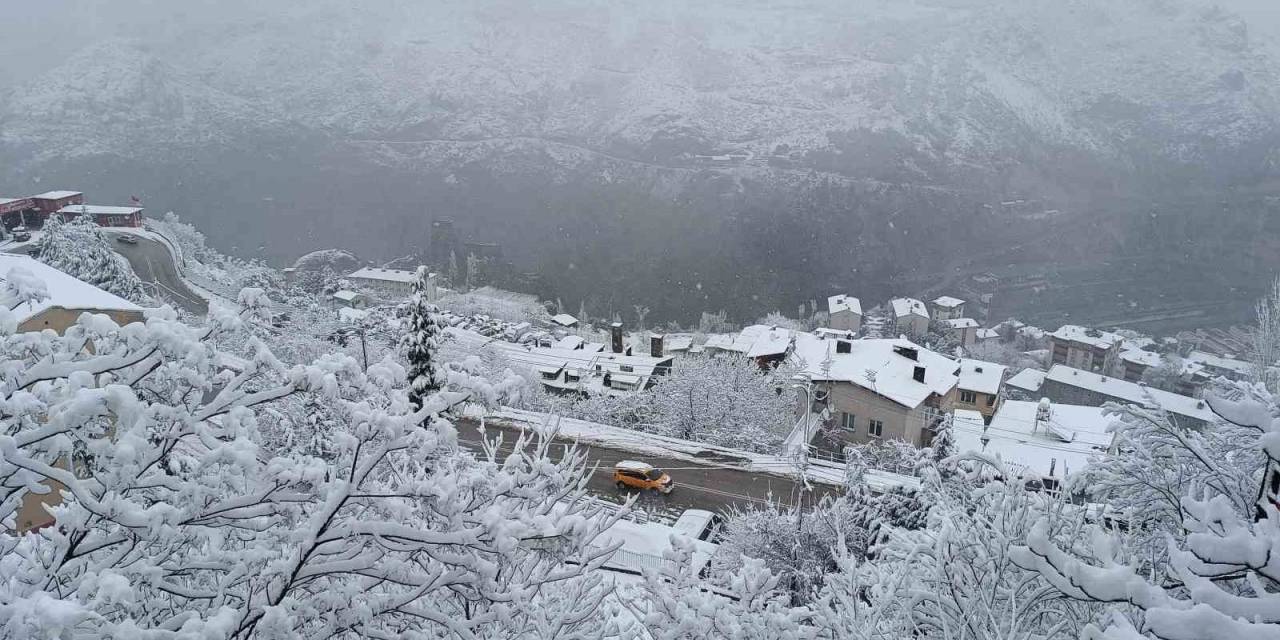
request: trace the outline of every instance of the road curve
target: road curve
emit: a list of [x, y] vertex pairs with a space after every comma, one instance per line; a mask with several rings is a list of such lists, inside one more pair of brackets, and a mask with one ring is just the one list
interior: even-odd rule
[[[148, 284], [149, 293], [158, 293], [166, 301], [196, 315], [206, 315], [208, 311], [208, 302], [190, 288], [180, 276], [174, 264], [174, 257], [165, 244], [146, 237], [126, 232], [103, 229], [103, 233], [113, 242], [115, 250], [126, 258], [139, 277]], [[127, 234], [138, 241], [134, 244], [119, 242], [116, 238]]]

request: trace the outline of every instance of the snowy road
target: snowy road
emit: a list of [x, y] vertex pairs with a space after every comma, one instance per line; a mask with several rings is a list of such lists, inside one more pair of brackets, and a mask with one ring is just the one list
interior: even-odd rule
[[[652, 511], [657, 516], [674, 517], [687, 508], [697, 508], [720, 513], [732, 507], [745, 508], [753, 504], [762, 505], [770, 499], [788, 505], [793, 501], [797, 490], [796, 483], [785, 478], [708, 464], [699, 464], [681, 460], [639, 455], [597, 446], [578, 445], [586, 450], [589, 463], [598, 466], [589, 481], [589, 489], [600, 498], [620, 503], [627, 495], [615, 487], [612, 478], [612, 469], [615, 463], [624, 459], [638, 459], [668, 471], [677, 486], [670, 495], [643, 495], [636, 508]], [[461, 443], [474, 452], [481, 449], [481, 435], [474, 420], [465, 419], [456, 422]], [[501, 452], [510, 452], [512, 443], [519, 437], [519, 430], [487, 424], [486, 438], [491, 440], [501, 433], [504, 443]], [[836, 488], [816, 482], [806, 501], [835, 492]], [[557, 457], [564, 449], [556, 448], [552, 457]]]
[[114, 241], [122, 233], [104, 229], [104, 234], [113, 241], [115, 250], [127, 259], [135, 272], [143, 281], [155, 287], [163, 299], [197, 315], [206, 315], [208, 310], [207, 302], [187, 286], [176, 270], [173, 258], [168, 248], [161, 243], [148, 238], [132, 234], [137, 240], [137, 244], [128, 244]]

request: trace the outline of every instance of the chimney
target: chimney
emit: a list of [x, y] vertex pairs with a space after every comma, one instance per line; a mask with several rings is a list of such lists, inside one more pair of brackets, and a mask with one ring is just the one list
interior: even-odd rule
[[922, 366], [915, 366], [913, 373], [913, 379], [917, 382], [924, 383], [925, 381], [926, 368]]
[[611, 324], [611, 344], [613, 353], [620, 354], [624, 352], [623, 339], [623, 326], [621, 322], [615, 322]]
[[650, 348], [652, 357], [661, 358], [664, 354], [664, 336], [659, 334], [653, 334], [650, 339]]

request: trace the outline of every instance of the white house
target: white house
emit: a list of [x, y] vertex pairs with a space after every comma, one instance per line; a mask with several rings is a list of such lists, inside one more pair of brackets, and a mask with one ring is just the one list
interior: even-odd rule
[[934, 319], [942, 321], [950, 319], [963, 317], [965, 301], [951, 296], [941, 296], [931, 301], [930, 306], [930, 311]]
[[[353, 286], [358, 286], [380, 297], [393, 298], [408, 298], [412, 293], [413, 282], [416, 278], [416, 271], [366, 267], [358, 270], [345, 277]], [[437, 280], [437, 274], [432, 273], [428, 275], [427, 290], [428, 301], [434, 302], [438, 299]]]
[[910, 336], [923, 336], [928, 333], [930, 314], [925, 304], [918, 299], [910, 298], [895, 298], [891, 300], [890, 305], [896, 332]]
[[944, 321], [950, 332], [957, 340], [961, 346], [966, 348], [974, 346], [977, 342], [977, 333], [979, 329], [979, 325], [976, 320], [969, 318], [952, 318]]
[[828, 297], [828, 313], [829, 317], [828, 326], [833, 329], [857, 333], [861, 329], [862, 319], [862, 310], [859, 298], [842, 294]]
[[880, 439], [899, 439], [921, 447], [929, 441], [934, 418], [953, 404], [960, 367], [958, 362], [902, 339], [873, 339], [849, 340], [823, 334], [797, 333], [794, 356], [802, 368], [801, 376], [813, 381], [819, 394], [826, 397], [827, 407], [840, 428], [839, 440], [849, 443], [863, 443]]

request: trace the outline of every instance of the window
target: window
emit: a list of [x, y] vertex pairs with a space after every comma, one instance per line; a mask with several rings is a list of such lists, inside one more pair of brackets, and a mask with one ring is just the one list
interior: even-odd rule
[[968, 404], [972, 404], [976, 403], [976, 392], [973, 391], [961, 390], [960, 395], [960, 402]]
[[995, 396], [993, 395], [988, 395], [986, 399], [986, 405], [989, 407], [994, 406], [995, 400]]
[[879, 420], [869, 420], [868, 425], [868, 432], [870, 436], [878, 438], [882, 436], [883, 428], [883, 422]]
[[854, 431], [856, 427], [856, 415], [842, 412], [841, 417], [841, 424], [844, 429], [850, 431]]

